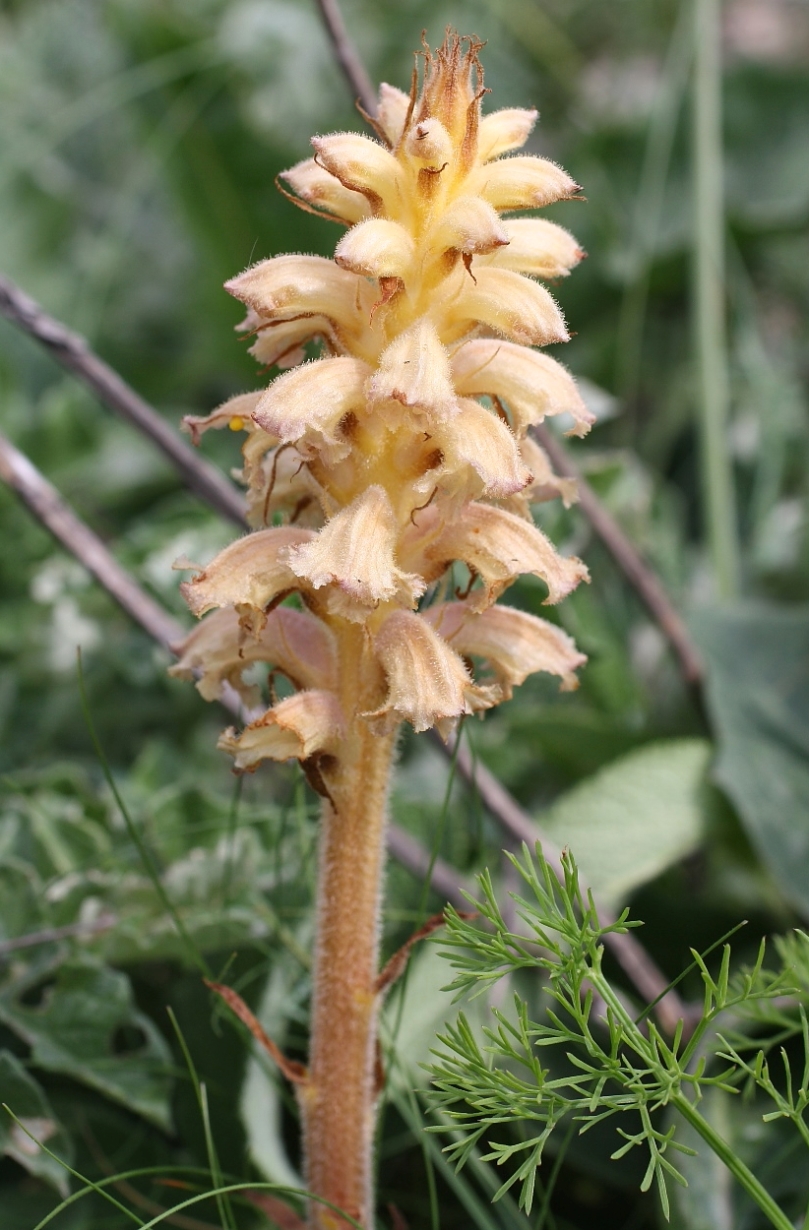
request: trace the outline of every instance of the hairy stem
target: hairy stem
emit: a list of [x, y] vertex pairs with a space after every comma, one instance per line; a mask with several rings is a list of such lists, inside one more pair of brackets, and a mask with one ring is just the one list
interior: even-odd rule
[[[374, 735], [360, 718], [355, 720], [346, 737], [337, 770], [328, 776], [331, 799], [324, 802], [319, 857], [318, 906], [308, 1082], [301, 1091], [307, 1188], [348, 1213], [369, 1230], [373, 1226], [372, 1157], [378, 1079], [377, 1048], [378, 993], [376, 989], [388, 786], [395, 735]], [[343, 657], [344, 689], [353, 689], [356, 710], [362, 675], [362, 647]], [[325, 1205], [311, 1205], [310, 1223], [314, 1230], [340, 1230], [349, 1225]]]

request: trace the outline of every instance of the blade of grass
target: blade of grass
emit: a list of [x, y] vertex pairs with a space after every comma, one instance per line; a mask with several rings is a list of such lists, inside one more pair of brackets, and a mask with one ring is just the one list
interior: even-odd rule
[[[222, 1174], [211, 1129], [206, 1087], [199, 1079], [190, 1051], [173, 1009], [169, 1006], [167, 1010], [171, 1023], [183, 1054], [194, 1089], [202, 1121], [210, 1170], [211, 1181], [214, 1189], [218, 1190], [221, 1185]], [[221, 1196], [217, 1194], [216, 1201], [221, 1222], [231, 1230], [236, 1230], [232, 1210], [229, 1201], [222, 1203]]]
[[557, 1181], [569, 1147], [576, 1129], [576, 1120], [571, 1120], [568, 1129], [553, 1163], [539, 1211], [535, 1230], [544, 1230], [547, 1221], [551, 1230], [555, 1230], [555, 1220], [550, 1208], [550, 1204]]
[[649, 121], [633, 220], [629, 263], [631, 280], [623, 297], [617, 331], [617, 385], [624, 398], [633, 403], [636, 397], [640, 372], [644, 330], [652, 261], [660, 224], [673, 146], [693, 53], [688, 6], [683, 5], [671, 36], [663, 70], [661, 83]]
[[[420, 1107], [412, 1108], [407, 1098], [395, 1093], [392, 1099], [398, 1112], [410, 1128], [414, 1136], [422, 1145], [425, 1155], [429, 1154], [432, 1164], [463, 1205], [478, 1230], [503, 1230], [503, 1224], [482, 1201], [463, 1174], [457, 1172], [444, 1155], [442, 1150], [433, 1136], [423, 1131], [423, 1119]], [[517, 1223], [513, 1221], [512, 1226], [516, 1227]]]
[[192, 940], [177, 911], [166, 892], [152, 854], [143, 840], [134, 823], [116, 783], [96, 730], [89, 705], [83, 672], [81, 652], [78, 648], [77, 656], [78, 684], [83, 715], [104, 776], [125, 824], [131, 840], [137, 849], [144, 867], [164, 908], [172, 920], [193, 964], [197, 966], [206, 977], [211, 978], [211, 973], [204, 957]]
[[706, 522], [711, 559], [718, 597], [724, 600], [733, 600], [739, 594], [740, 570], [732, 465], [728, 444], [729, 387], [725, 315], [725, 289], [722, 110], [722, 78], [719, 0], [693, 0], [694, 79], [693, 102], [694, 263], [694, 315], [698, 377], [698, 396], [704, 517]]
[[[199, 1083], [200, 1103], [206, 1145], [214, 1188], [221, 1186], [222, 1177], [212, 1132], [206, 1085], [203, 1081]], [[216, 1192], [215, 1197], [220, 1219], [229, 1230], [236, 1230], [236, 1224], [232, 1208], [229, 1199], [223, 1199], [222, 1195]]]
[[[13, 1120], [19, 1129], [34, 1142], [38, 1149], [46, 1154], [64, 1168], [67, 1172], [101, 1196], [138, 1225], [144, 1227], [144, 1222], [138, 1215], [124, 1205], [109, 1193], [103, 1190], [103, 1183], [95, 1183], [71, 1167], [64, 1159], [59, 1157], [50, 1150], [26, 1128], [25, 1124], [14, 1114], [6, 1103], [2, 1103], [2, 1107]], [[44, 1225], [45, 1221], [39, 1224]]]
[[235, 851], [235, 839], [239, 821], [239, 813], [244, 779], [242, 775], [236, 775], [234, 789], [228, 816], [225, 846], [225, 864], [221, 887], [222, 905], [224, 909], [229, 905], [230, 889], [233, 871]]
[[317, 1202], [338, 1214], [340, 1218], [356, 1230], [367, 1230], [347, 1212], [339, 1208], [331, 1202], [304, 1189], [266, 1182], [254, 1182], [246, 1181], [224, 1185], [213, 1192], [206, 1192], [193, 1196], [158, 1215], [143, 1226], [143, 1230], [151, 1230], [169, 1217], [205, 1200], [210, 1200], [213, 1194], [229, 1195], [247, 1191], [253, 1192], [266, 1191], [284, 1195], [291, 1195]]
[[196, 1175], [210, 1177], [207, 1169], [172, 1164], [152, 1167], [142, 1167], [109, 1175], [95, 1183], [85, 1179], [76, 1171], [74, 1175], [86, 1184], [82, 1189], [72, 1193], [40, 1220], [32, 1230], [42, 1230], [67, 1208], [73, 1204], [96, 1192], [104, 1194], [100, 1189], [135, 1178], [155, 1177], [161, 1175], [175, 1177], [179, 1174]]

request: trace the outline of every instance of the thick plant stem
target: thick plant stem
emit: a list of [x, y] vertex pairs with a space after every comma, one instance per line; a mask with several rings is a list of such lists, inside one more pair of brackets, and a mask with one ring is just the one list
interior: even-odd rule
[[794, 1225], [770, 1194], [734, 1151], [713, 1128], [683, 1093], [676, 1093], [672, 1099], [672, 1104], [702, 1137], [714, 1153], [727, 1167], [736, 1179], [761, 1210], [773, 1226], [780, 1230], [794, 1230]]
[[694, 272], [695, 315], [702, 449], [703, 495], [711, 555], [719, 598], [730, 600], [738, 595], [740, 571], [732, 465], [728, 443], [728, 413], [729, 391], [725, 321], [723, 168], [720, 21], [718, 0], [693, 0], [695, 65], [694, 100], [695, 267]]
[[[319, 857], [318, 908], [308, 1083], [301, 1089], [307, 1188], [345, 1211], [368, 1230], [373, 1226], [372, 1157], [378, 1077], [377, 1040], [378, 995], [375, 987], [378, 965], [381, 887], [384, 868], [387, 792], [395, 735], [375, 736], [360, 718], [347, 735], [337, 774], [329, 775], [329, 790], [333, 801], [324, 801]], [[309, 1213], [312, 1230], [339, 1230], [350, 1225], [326, 1206], [313, 1203]]]

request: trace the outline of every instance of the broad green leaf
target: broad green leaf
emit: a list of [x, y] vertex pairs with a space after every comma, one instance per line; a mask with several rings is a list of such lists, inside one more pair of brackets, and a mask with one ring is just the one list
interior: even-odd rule
[[0, 1103], [5, 1104], [17, 1119], [19, 1124], [5, 1111], [0, 1111], [0, 1153], [10, 1157], [31, 1174], [46, 1181], [64, 1197], [68, 1194], [67, 1172], [59, 1163], [40, 1148], [38, 1143], [47, 1145], [47, 1149], [70, 1162], [72, 1153], [69, 1138], [55, 1117], [44, 1092], [38, 1083], [12, 1053], [4, 1049], [0, 1051]]
[[[258, 1043], [254, 1041], [246, 1068], [240, 1096], [240, 1115], [247, 1137], [250, 1156], [261, 1173], [270, 1181], [301, 1188], [304, 1182], [289, 1159], [283, 1137], [282, 1124], [283, 1105], [282, 1082], [279, 1074]], [[257, 1016], [269, 1036], [283, 1048], [291, 1018], [298, 1015], [305, 988], [301, 980], [301, 965], [288, 950], [282, 950], [276, 960], [257, 1009]], [[311, 943], [308, 925], [304, 930], [305, 942]]]
[[621, 903], [629, 893], [696, 849], [702, 840], [704, 824], [701, 794], [711, 750], [705, 740], [691, 739], [661, 742], [644, 747], [617, 760], [560, 797], [551, 808], [537, 818], [542, 827], [557, 844], [571, 848], [584, 879], [606, 903]]
[[0, 1019], [32, 1048], [31, 1063], [36, 1067], [70, 1076], [120, 1103], [167, 1131], [171, 1125], [169, 1102], [169, 1048], [152, 1022], [136, 1009], [128, 976], [85, 957], [73, 959], [59, 966], [35, 966], [0, 994]]
[[757, 852], [793, 904], [805, 914], [809, 912], [809, 608], [780, 609], [761, 605], [700, 611], [692, 623], [708, 664], [708, 703], [718, 736], [719, 754], [714, 776], [732, 801]]

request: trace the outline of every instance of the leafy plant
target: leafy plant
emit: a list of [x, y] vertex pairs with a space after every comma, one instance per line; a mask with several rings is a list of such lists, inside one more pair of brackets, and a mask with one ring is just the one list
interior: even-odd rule
[[796, 973], [809, 962], [809, 937], [802, 930], [781, 950], [785, 959], [779, 971], [765, 969], [763, 940], [754, 965], [730, 977], [731, 946], [724, 945], [719, 971], [712, 975], [702, 954], [692, 953], [703, 984], [702, 1011], [687, 1029], [682, 1019], [673, 1038], [666, 1041], [645, 1010], [637, 1017], [605, 971], [603, 938], [612, 930], [634, 926], [625, 910], [615, 925], [600, 926], [592, 897], [582, 897], [574, 858], [564, 854], [564, 884], [557, 880], [538, 847], [534, 861], [527, 847], [511, 861], [528, 890], [527, 896], [513, 896], [524, 931], [507, 925], [488, 873], [478, 877], [483, 896], [474, 903], [488, 929], [450, 909], [445, 952], [457, 973], [450, 987], [458, 992], [485, 990], [507, 975], [530, 969], [544, 974], [543, 989], [552, 1001], [539, 1021], [531, 1019], [526, 1002], [515, 994], [513, 1017], [495, 1008], [496, 1028], [485, 1028], [483, 1046], [463, 1018], [439, 1038], [445, 1048], [430, 1069], [438, 1103], [462, 1135], [446, 1149], [460, 1168], [479, 1141], [493, 1129], [520, 1124], [522, 1138], [514, 1142], [491, 1140], [485, 1160], [514, 1167], [494, 1198], [521, 1184], [520, 1205], [530, 1212], [534, 1199], [537, 1170], [552, 1135], [565, 1120], [573, 1120], [581, 1134], [608, 1120], [620, 1119], [616, 1131], [626, 1141], [611, 1154], [617, 1160], [636, 1147], [649, 1154], [641, 1190], [656, 1184], [664, 1214], [669, 1217], [668, 1181], [687, 1183], [673, 1155], [694, 1152], [677, 1138], [676, 1124], [661, 1127], [659, 1113], [667, 1108], [677, 1112], [718, 1156], [775, 1227], [785, 1230], [793, 1224], [742, 1160], [697, 1108], [706, 1088], [735, 1092], [742, 1083], [753, 1083], [776, 1104], [765, 1120], [788, 1117], [809, 1146], [809, 1129], [802, 1115], [809, 1104], [809, 1033], [804, 1005], [798, 1003], [780, 1038], [798, 1034], [805, 1050], [799, 1087], [794, 1090], [789, 1058], [781, 1049], [787, 1087], [781, 1092], [773, 1078], [765, 1046], [748, 1059], [717, 1028], [721, 1016], [752, 1014], [761, 1002], [809, 992], [809, 983], [797, 984]]

